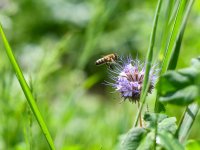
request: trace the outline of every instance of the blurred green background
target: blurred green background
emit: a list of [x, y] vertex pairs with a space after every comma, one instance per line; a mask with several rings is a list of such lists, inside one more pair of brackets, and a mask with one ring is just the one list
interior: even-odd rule
[[[133, 59], [138, 55], [142, 62], [145, 59], [147, 50], [157, 1], [123, 0], [42, 0], [0, 0], [0, 21], [10, 42], [11, 46], [36, 99], [38, 106], [53, 137], [57, 149], [82, 150], [80, 149], [108, 150], [117, 148], [118, 141], [121, 135], [129, 130], [132, 126], [135, 115], [137, 110], [137, 106], [128, 102], [120, 103], [121, 99], [117, 93], [112, 93], [113, 89], [102, 84], [104, 80], [109, 81], [109, 77], [106, 66], [95, 66], [94, 62], [102, 56], [113, 52], [123, 56], [132, 55]], [[48, 149], [48, 145], [28, 105], [6, 55], [2, 42], [0, 40], [0, 116], [1, 120], [0, 127], [0, 149]], [[200, 53], [200, 1], [196, 1], [191, 12], [186, 29], [177, 68], [189, 67], [191, 58], [197, 57]], [[168, 116], [176, 116], [179, 121], [183, 108], [170, 105], [166, 107]], [[191, 133], [190, 138], [200, 139], [200, 133], [199, 126], [200, 116], [198, 116]], [[166, 14], [162, 13], [160, 19], [156, 45], [157, 50], [161, 45], [159, 39], [162, 29], [162, 18]], [[153, 112], [155, 92], [148, 97], [149, 111]]]

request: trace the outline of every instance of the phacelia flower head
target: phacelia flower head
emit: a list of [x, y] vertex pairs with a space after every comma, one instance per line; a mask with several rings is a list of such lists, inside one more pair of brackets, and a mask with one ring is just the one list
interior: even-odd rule
[[[113, 83], [109, 83], [115, 90], [119, 92], [124, 99], [124, 100], [129, 99], [129, 101], [134, 102], [138, 101], [140, 97], [144, 78], [145, 70], [145, 65], [139, 62], [139, 60], [134, 60], [130, 57], [129, 57], [126, 59], [121, 58], [115, 65], [115, 66], [114, 70], [110, 69], [109, 70], [111, 73], [111, 79], [115, 82]], [[150, 82], [149, 91], [147, 92], [151, 93], [152, 89], [154, 88], [156, 77], [156, 72], [155, 67], [152, 67], [152, 68], [149, 74]]]

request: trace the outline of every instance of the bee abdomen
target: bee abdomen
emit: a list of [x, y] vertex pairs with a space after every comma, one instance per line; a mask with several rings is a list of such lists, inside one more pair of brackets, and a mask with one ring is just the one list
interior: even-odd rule
[[95, 63], [96, 65], [100, 65], [104, 63], [105, 63], [105, 62], [104, 58], [100, 58], [102, 59], [98, 59]]

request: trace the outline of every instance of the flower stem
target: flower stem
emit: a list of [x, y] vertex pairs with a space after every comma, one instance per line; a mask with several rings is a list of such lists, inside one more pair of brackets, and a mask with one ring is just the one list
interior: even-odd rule
[[[139, 119], [140, 127], [143, 127], [142, 122], [142, 117], [140, 112]], [[140, 107], [140, 102], [138, 100], [138, 111]]]
[[156, 33], [158, 18], [159, 15], [162, 2], [162, 0], [159, 0], [157, 6], [155, 15], [153, 25], [153, 27], [150, 39], [150, 43], [147, 56], [146, 58], [146, 62], [144, 80], [142, 86], [142, 90], [140, 98], [141, 104], [137, 114], [136, 119], [134, 123], [135, 128], [136, 127], [138, 122], [138, 120], [144, 105], [146, 100], [146, 95], [147, 95], [150, 83], [149, 80], [149, 75], [151, 67], [153, 55], [153, 50], [155, 42]]

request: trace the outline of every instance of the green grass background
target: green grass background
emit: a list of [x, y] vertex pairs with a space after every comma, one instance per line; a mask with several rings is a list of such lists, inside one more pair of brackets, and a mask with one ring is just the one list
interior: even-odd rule
[[[39, 108], [54, 140], [56, 149], [70, 149], [74, 150], [85, 149], [113, 149], [117, 148], [118, 140], [122, 134], [128, 131], [132, 126], [137, 110], [137, 106], [128, 102], [118, 103], [122, 100], [117, 93], [110, 93], [114, 90], [102, 84], [105, 80], [109, 80], [106, 66], [95, 66], [95, 60], [106, 54], [115, 52], [124, 56], [131, 54], [135, 59], [137, 55], [141, 60], [145, 60], [156, 6], [156, 1], [122, 0], [124, 1], [114, 0], [59, 0], [55, 1], [51, 0], [0, 0], [0, 20], [12, 48], [17, 59], [30, 86]], [[0, 116], [1, 120], [0, 127], [0, 149], [48, 149], [48, 145], [29, 107], [17, 80], [15, 76], [5, 52], [2, 41], [0, 41]], [[200, 32], [199, 28], [200, 24], [200, 2], [196, 0], [191, 11], [183, 40], [177, 68], [189, 67], [191, 58], [197, 57], [200, 53]], [[177, 116], [178, 121], [184, 108], [169, 105], [166, 108], [168, 116]], [[198, 115], [191, 132], [190, 138], [200, 139], [199, 125], [200, 117]], [[155, 93], [148, 96], [149, 111], [153, 112]], [[159, 40], [159, 34], [162, 29], [162, 21], [160, 21], [160, 26], [158, 29], [157, 42], [155, 48], [159, 49], [160, 45]]]

